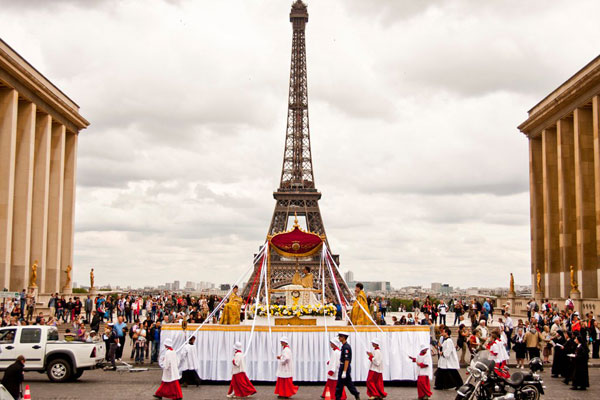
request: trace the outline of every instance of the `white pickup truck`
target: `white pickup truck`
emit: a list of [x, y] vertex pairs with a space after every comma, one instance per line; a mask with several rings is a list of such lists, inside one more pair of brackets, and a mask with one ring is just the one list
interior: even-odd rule
[[80, 377], [86, 369], [94, 369], [102, 363], [105, 353], [105, 342], [84, 342], [59, 340], [59, 334], [56, 327], [32, 325], [30, 326], [9, 326], [0, 328], [0, 371], [4, 370], [15, 361], [19, 355], [23, 355], [26, 361], [25, 366], [25, 371], [37, 371], [41, 373], [46, 372], [51, 381], [56, 382], [74, 381]]

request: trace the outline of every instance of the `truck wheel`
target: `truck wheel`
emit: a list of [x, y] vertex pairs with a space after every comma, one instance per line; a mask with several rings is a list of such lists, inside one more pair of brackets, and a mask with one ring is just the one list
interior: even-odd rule
[[73, 373], [70, 379], [70, 381], [75, 381], [81, 377], [84, 372], [84, 370], [80, 368]]
[[47, 374], [49, 378], [52, 382], [64, 382], [68, 381], [71, 376], [72, 370], [70, 363], [66, 359], [58, 358], [51, 361], [50, 362], [47, 367]]

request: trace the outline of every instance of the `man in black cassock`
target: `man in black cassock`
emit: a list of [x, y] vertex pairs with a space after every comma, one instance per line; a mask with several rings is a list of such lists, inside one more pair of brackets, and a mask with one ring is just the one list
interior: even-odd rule
[[11, 394], [14, 399], [19, 399], [21, 395], [21, 385], [24, 380], [24, 371], [25, 359], [23, 355], [19, 355], [14, 363], [9, 366], [6, 370], [2, 379], [1, 383], [7, 390]]
[[572, 385], [571, 389], [576, 390], [586, 390], [589, 385], [588, 363], [589, 355], [589, 350], [584, 340], [581, 336], [577, 335], [575, 337], [575, 341], [577, 345], [573, 362], [574, 367]]

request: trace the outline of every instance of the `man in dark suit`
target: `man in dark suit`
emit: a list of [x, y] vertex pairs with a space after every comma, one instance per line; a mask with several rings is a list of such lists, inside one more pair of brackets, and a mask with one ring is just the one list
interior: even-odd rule
[[18, 399], [21, 395], [21, 385], [24, 380], [24, 371], [25, 359], [23, 355], [19, 355], [14, 363], [9, 366], [6, 370], [3, 377], [1, 384], [6, 388], [13, 398]]

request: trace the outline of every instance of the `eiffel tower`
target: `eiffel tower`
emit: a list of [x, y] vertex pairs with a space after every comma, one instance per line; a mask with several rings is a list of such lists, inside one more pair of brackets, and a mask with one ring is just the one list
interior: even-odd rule
[[[297, 216], [305, 222], [307, 230], [325, 236], [325, 230], [318, 203], [322, 195], [315, 187], [310, 142], [308, 107], [307, 72], [305, 40], [305, 27], [308, 20], [307, 6], [300, 0], [296, 0], [291, 7], [290, 18], [293, 31], [286, 136], [282, 170], [279, 188], [273, 193], [276, 203], [268, 234], [273, 235], [290, 229], [289, 223]], [[268, 287], [275, 289], [292, 283], [292, 278], [296, 270], [308, 265], [315, 276], [314, 289], [321, 289], [318, 274], [320, 263], [320, 253], [313, 257], [300, 259], [297, 265], [296, 260], [283, 257], [271, 250], [271, 280]], [[327, 280], [326, 295], [331, 298], [335, 298], [333, 284], [330, 278], [330, 274], [326, 273]], [[259, 266], [257, 265], [244, 290], [244, 297], [249, 295], [251, 285], [257, 275]], [[336, 277], [346, 298], [350, 299], [350, 294], [345, 285], [341, 284], [342, 280], [339, 272], [335, 270]], [[333, 258], [339, 266], [339, 256], [333, 254]]]

